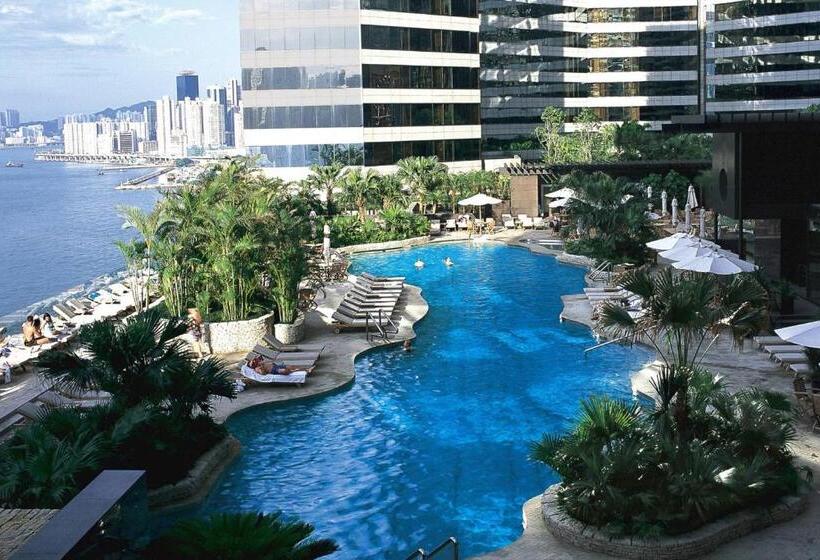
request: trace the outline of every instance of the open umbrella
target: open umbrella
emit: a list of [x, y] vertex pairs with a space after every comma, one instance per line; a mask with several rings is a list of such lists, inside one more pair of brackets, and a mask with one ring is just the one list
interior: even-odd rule
[[481, 212], [484, 205], [493, 205], [501, 203], [502, 200], [492, 197], [482, 193], [480, 193], [459, 201], [459, 205], [464, 206], [478, 206], [480, 218], [481, 218]]
[[707, 255], [716, 250], [716, 246], [708, 242], [706, 243], [694, 243], [690, 245], [683, 244], [672, 249], [665, 251], [659, 253], [659, 256], [672, 261], [687, 261], [702, 256]]
[[559, 208], [563, 207], [568, 203], [570, 199], [568, 198], [563, 198], [550, 202], [549, 204], [549, 208]]
[[697, 239], [686, 233], [676, 233], [666, 237], [646, 243], [646, 247], [659, 251], [667, 251], [682, 246], [688, 246], [697, 242]]
[[565, 187], [544, 195], [547, 198], [561, 199], [562, 198], [571, 198], [575, 197], [575, 190]]
[[776, 329], [775, 333], [785, 341], [806, 347], [815, 348], [820, 348], [820, 321], [814, 321], [812, 322]]
[[746, 261], [740, 260], [718, 251], [713, 251], [706, 255], [696, 257], [690, 260], [677, 262], [672, 265], [676, 269], [683, 270], [721, 275], [732, 275], [744, 272], [751, 272], [757, 269], [755, 265]]
[[691, 210], [698, 207], [698, 201], [696, 195], [694, 186], [691, 183], [688, 188], [686, 204], [688, 204]]

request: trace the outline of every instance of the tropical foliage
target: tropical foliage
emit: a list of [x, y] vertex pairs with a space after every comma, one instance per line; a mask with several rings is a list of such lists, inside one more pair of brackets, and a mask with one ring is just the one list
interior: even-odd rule
[[[136, 257], [138, 261], [147, 260], [158, 270], [160, 291], [171, 314], [180, 317], [186, 308], [196, 307], [211, 320], [234, 321], [269, 312], [275, 301], [284, 321], [289, 320], [295, 301], [295, 286], [306, 273], [305, 243], [311, 240], [309, 215], [316, 202], [307, 193], [295, 194], [279, 180], [265, 178], [255, 173], [247, 160], [237, 159], [222, 167], [213, 169], [200, 183], [167, 194], [149, 215], [134, 209], [126, 209], [130, 223], [157, 224], [149, 228], [138, 228], [143, 238], [137, 243], [145, 250]], [[263, 281], [267, 276], [275, 280], [270, 287]]]
[[310, 539], [314, 529], [312, 525], [303, 522], [282, 520], [281, 514], [266, 514], [246, 513], [226, 514], [214, 514], [209, 519], [192, 519], [180, 521], [169, 531], [151, 544], [145, 552], [146, 558], [174, 558], [180, 560], [216, 559], [223, 560], [310, 560], [329, 555], [338, 550], [338, 546], [330, 539]]
[[566, 247], [567, 252], [585, 255], [596, 259], [622, 262], [643, 263], [647, 253], [645, 243], [653, 238], [653, 231], [646, 215], [647, 206], [646, 199], [639, 185], [620, 178], [616, 180], [601, 172], [592, 174], [575, 173], [563, 177], [561, 184], [575, 190], [575, 196], [569, 200], [565, 208], [575, 225], [577, 238], [568, 241]]
[[686, 160], [711, 159], [711, 136], [690, 134], [667, 135], [647, 130], [646, 126], [632, 121], [625, 121], [621, 125], [603, 124], [592, 109], [583, 109], [570, 121], [562, 108], [547, 106], [541, 116], [542, 124], [537, 127], [534, 134], [544, 152], [544, 161], [548, 164], [564, 164], [627, 160]]
[[705, 274], [673, 274], [668, 268], [653, 276], [647, 268], [626, 272], [617, 282], [642, 298], [642, 310], [635, 315], [616, 302], [605, 303], [599, 315], [599, 326], [611, 336], [652, 343], [664, 365], [653, 384], [657, 399], [652, 410], [608, 398], [594, 397], [583, 402], [577, 424], [566, 436], [547, 435], [533, 446], [532, 457], [552, 467], [563, 478], [558, 503], [571, 517], [618, 534], [653, 536], [686, 532], [737, 509], [769, 504], [800, 488], [801, 481], [787, 445], [794, 439], [793, 413], [786, 397], [753, 389], [730, 395], [720, 381], [699, 366], [715, 335], [724, 332], [736, 339], [752, 334], [766, 322], [767, 294], [752, 275], [738, 275], [727, 281]]
[[44, 376], [69, 395], [89, 391], [103, 391], [111, 395], [108, 404], [85, 408], [54, 409], [43, 414], [38, 421], [16, 431], [10, 440], [0, 447], [0, 466], [4, 474], [0, 486], [0, 505], [12, 507], [60, 507], [101, 470], [107, 468], [147, 469], [149, 485], [156, 486], [177, 480], [185, 474], [200, 455], [225, 436], [224, 428], [215, 424], [209, 416], [215, 397], [234, 398], [234, 386], [222, 363], [213, 357], [198, 361], [179, 337], [188, 329], [185, 323], [177, 318], [163, 318], [157, 310], [148, 310], [125, 323], [98, 322], [82, 327], [77, 336], [75, 348], [50, 350], [39, 356], [37, 364]]
[[428, 202], [432, 194], [438, 190], [444, 182], [447, 172], [446, 166], [438, 161], [434, 155], [430, 157], [409, 157], [399, 161], [396, 176], [409, 191], [414, 201], [418, 203], [421, 214], [426, 212]]

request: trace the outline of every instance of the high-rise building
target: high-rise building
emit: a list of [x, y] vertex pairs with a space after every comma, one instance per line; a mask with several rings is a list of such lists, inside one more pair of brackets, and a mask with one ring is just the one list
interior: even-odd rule
[[334, 3], [339, 7], [310, 3], [289, 12], [287, 18], [275, 17], [277, 3], [272, 0], [240, 0], [242, 94], [244, 109], [244, 142], [250, 154], [259, 156], [263, 165], [304, 170], [309, 165], [335, 160], [350, 164], [388, 167], [404, 157], [435, 155], [452, 168], [475, 168], [479, 166], [480, 129], [480, 109], [478, 36], [479, 22], [475, 0], [448, 2], [388, 2], [376, 0], [345, 0]]
[[176, 76], [177, 101], [182, 101], [188, 98], [193, 100], [199, 98], [199, 77], [194, 71], [182, 71]]
[[20, 123], [20, 114], [18, 110], [12, 109], [5, 109], [5, 121], [4, 126], [11, 128], [15, 128], [19, 127]]
[[156, 141], [157, 137], [157, 105], [149, 103], [144, 109], [143, 114], [143, 118], [147, 125], [148, 136], [146, 140]]
[[227, 105], [230, 107], [238, 107], [241, 99], [241, 89], [240, 82], [235, 79], [230, 79], [227, 84]]
[[191, 150], [199, 151], [221, 148], [225, 146], [225, 108], [211, 99], [185, 99], [179, 103], [166, 96], [156, 102], [157, 126], [157, 145], [159, 153], [175, 156], [187, 156]]

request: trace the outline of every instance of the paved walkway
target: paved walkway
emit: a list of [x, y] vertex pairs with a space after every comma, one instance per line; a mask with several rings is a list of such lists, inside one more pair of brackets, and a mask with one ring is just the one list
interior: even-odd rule
[[9, 558], [13, 552], [27, 541], [50, 519], [60, 510], [53, 509], [0, 509], [0, 559]]

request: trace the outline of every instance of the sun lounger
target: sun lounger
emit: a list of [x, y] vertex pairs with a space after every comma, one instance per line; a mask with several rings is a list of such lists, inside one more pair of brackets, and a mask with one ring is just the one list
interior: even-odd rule
[[379, 319], [378, 314], [374, 314], [370, 317], [361, 317], [349, 314], [349, 313], [343, 310], [337, 310], [332, 317], [337, 324], [337, 332], [340, 327], [355, 328], [364, 328], [368, 325], [374, 325], [378, 324], [385, 325], [389, 324], [389, 317], [382, 313], [381, 322]]
[[344, 302], [337, 307], [337, 311], [340, 311], [354, 317], [366, 318], [368, 314], [376, 316], [380, 313], [384, 316], [391, 316], [395, 306], [369, 307], [354, 306]]
[[453, 231], [457, 229], [456, 220], [454, 219], [447, 219], [446, 222], [445, 228], [449, 231]]
[[314, 367], [319, 357], [319, 352], [281, 352], [273, 350], [257, 344], [251, 352], [246, 357], [247, 361], [258, 355], [278, 363], [283, 363], [287, 365], [303, 367], [310, 369]]
[[283, 352], [314, 352], [321, 353], [326, 346], [322, 344], [304, 344], [300, 343], [296, 345], [284, 345], [273, 335], [265, 335], [262, 340], [276, 351]]
[[521, 224], [522, 228], [533, 228], [534, 223], [532, 218], [526, 217], [521, 220]]
[[252, 369], [246, 365], [242, 365], [240, 372], [244, 378], [255, 383], [266, 384], [305, 384], [307, 377], [307, 371], [299, 371], [293, 372], [287, 375], [261, 374]]
[[403, 282], [405, 281], [406, 277], [402, 276], [376, 276], [367, 272], [363, 272], [359, 277], [376, 282], [394, 281]]
[[779, 345], [768, 345], [763, 347], [763, 349], [767, 354], [785, 353], [802, 352], [802, 347], [797, 345], [791, 344], [783, 344]]
[[809, 374], [813, 373], [813, 369], [809, 363], [789, 363], [788, 369], [796, 375], [801, 374]]
[[810, 363], [808, 357], [803, 352], [788, 352], [786, 353], [777, 353], [772, 355], [772, 359], [784, 367], [787, 367], [793, 364], [806, 364]]
[[788, 344], [781, 337], [777, 336], [770, 336], [760, 336], [752, 338], [754, 342], [758, 347], [762, 347], [768, 345], [773, 345]]
[[34, 420], [35, 421], [39, 419], [43, 413], [43, 409], [42, 405], [36, 404], [32, 402], [27, 402], [16, 409], [14, 412], [30, 420]]
[[95, 306], [93, 306], [86, 302], [81, 301], [75, 298], [70, 298], [65, 301], [65, 304], [78, 314], [90, 314], [93, 310]]
[[533, 229], [535, 229], [544, 228], [546, 225], [543, 218], [541, 217], [534, 217], [532, 221], [532, 225]]

